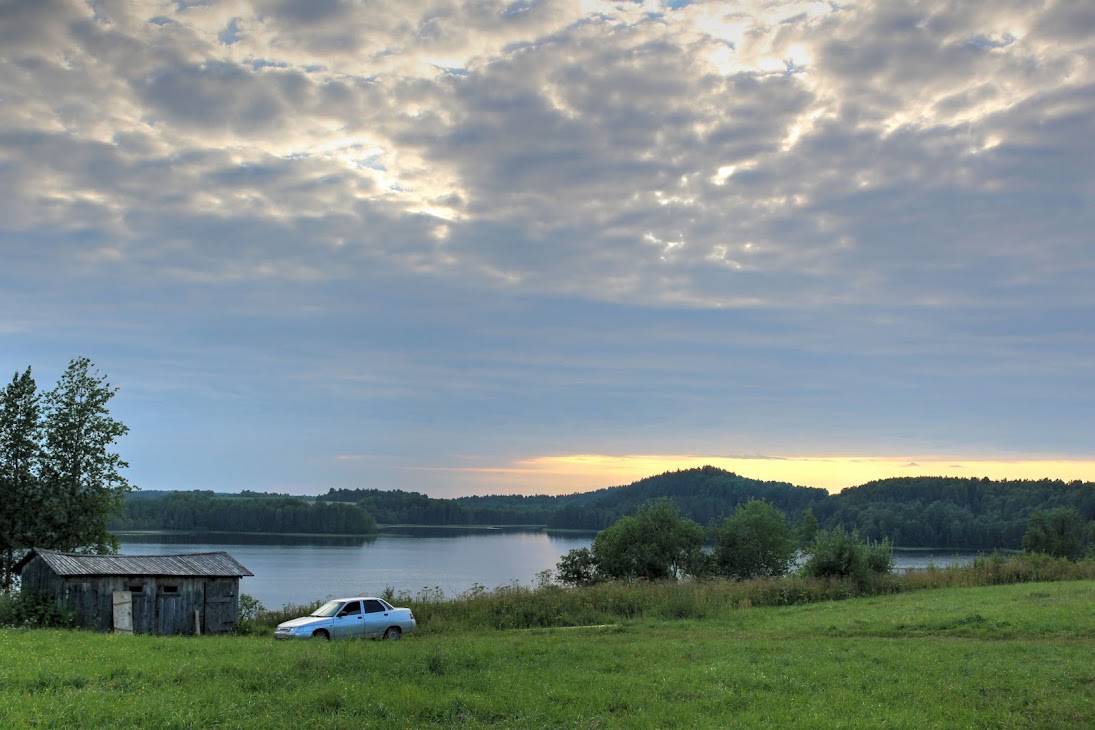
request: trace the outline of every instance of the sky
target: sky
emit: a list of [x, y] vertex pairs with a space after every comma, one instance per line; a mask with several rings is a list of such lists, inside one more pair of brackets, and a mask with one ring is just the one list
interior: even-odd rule
[[0, 0], [0, 378], [31, 367], [40, 390], [51, 387], [72, 357], [87, 356], [118, 391], [110, 411], [131, 430], [116, 446], [140, 488], [320, 494], [331, 488], [408, 489], [440, 497], [492, 493], [567, 493], [624, 484], [656, 473], [711, 464], [745, 476], [837, 490], [880, 477], [925, 475], [1095, 480], [1095, 3], [1066, 0], [814, 2], [223, 0]]

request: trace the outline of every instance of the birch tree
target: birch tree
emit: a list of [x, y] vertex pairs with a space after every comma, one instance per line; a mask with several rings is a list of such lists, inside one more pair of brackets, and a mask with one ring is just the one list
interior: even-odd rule
[[93, 367], [90, 360], [82, 357], [72, 360], [55, 387], [43, 397], [43, 426], [44, 436], [41, 460], [43, 523], [37, 537], [40, 545], [57, 549], [111, 552], [118, 548], [117, 540], [107, 529], [110, 517], [123, 511], [125, 494], [133, 489], [120, 471], [129, 465], [112, 449], [116, 441], [129, 432], [125, 424], [109, 415], [108, 404], [117, 392]]

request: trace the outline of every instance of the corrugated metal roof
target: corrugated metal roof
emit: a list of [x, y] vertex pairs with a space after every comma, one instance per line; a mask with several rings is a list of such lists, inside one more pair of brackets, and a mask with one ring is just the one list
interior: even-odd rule
[[94, 555], [67, 553], [35, 548], [16, 566], [18, 570], [35, 554], [42, 558], [56, 574], [64, 576], [91, 575], [144, 575], [167, 576], [223, 577], [235, 577], [254, 576], [251, 572], [239, 563], [226, 552], [168, 555]]

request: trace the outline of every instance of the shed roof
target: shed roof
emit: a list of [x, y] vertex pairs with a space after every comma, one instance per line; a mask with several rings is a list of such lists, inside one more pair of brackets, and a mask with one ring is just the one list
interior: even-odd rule
[[226, 552], [217, 552], [170, 555], [95, 555], [68, 553], [38, 548], [34, 548], [14, 566], [18, 572], [37, 554], [56, 574], [64, 576], [117, 575], [135, 576], [142, 575], [192, 577], [241, 577], [254, 575]]

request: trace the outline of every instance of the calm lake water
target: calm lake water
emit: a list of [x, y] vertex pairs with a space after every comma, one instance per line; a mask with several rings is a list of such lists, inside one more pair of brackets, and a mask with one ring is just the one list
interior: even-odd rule
[[[423, 589], [439, 589], [452, 598], [478, 584], [490, 588], [514, 583], [534, 585], [537, 572], [554, 568], [561, 556], [573, 549], [591, 546], [594, 534], [549, 534], [538, 530], [487, 529], [406, 528], [367, 538], [326, 537], [318, 536], [296, 537], [243, 534], [193, 535], [189, 534], [155, 535], [120, 534], [122, 555], [145, 555], [226, 551], [256, 575], [242, 579], [241, 591], [257, 598], [269, 609], [345, 595], [376, 595], [389, 586], [399, 592], [416, 593]], [[974, 551], [894, 551], [897, 570], [967, 563], [977, 555]]]
[[532, 585], [538, 572], [554, 568], [560, 557], [574, 548], [591, 546], [593, 534], [553, 535], [538, 530], [411, 528], [367, 538], [266, 536], [262, 535], [142, 535], [120, 534], [122, 554], [139, 555], [226, 551], [255, 575], [241, 580], [241, 591], [256, 598], [269, 608], [346, 595], [376, 595], [389, 586], [400, 592], [416, 593], [425, 588], [440, 588], [446, 596], [454, 597], [478, 584], [491, 588], [515, 582]]

